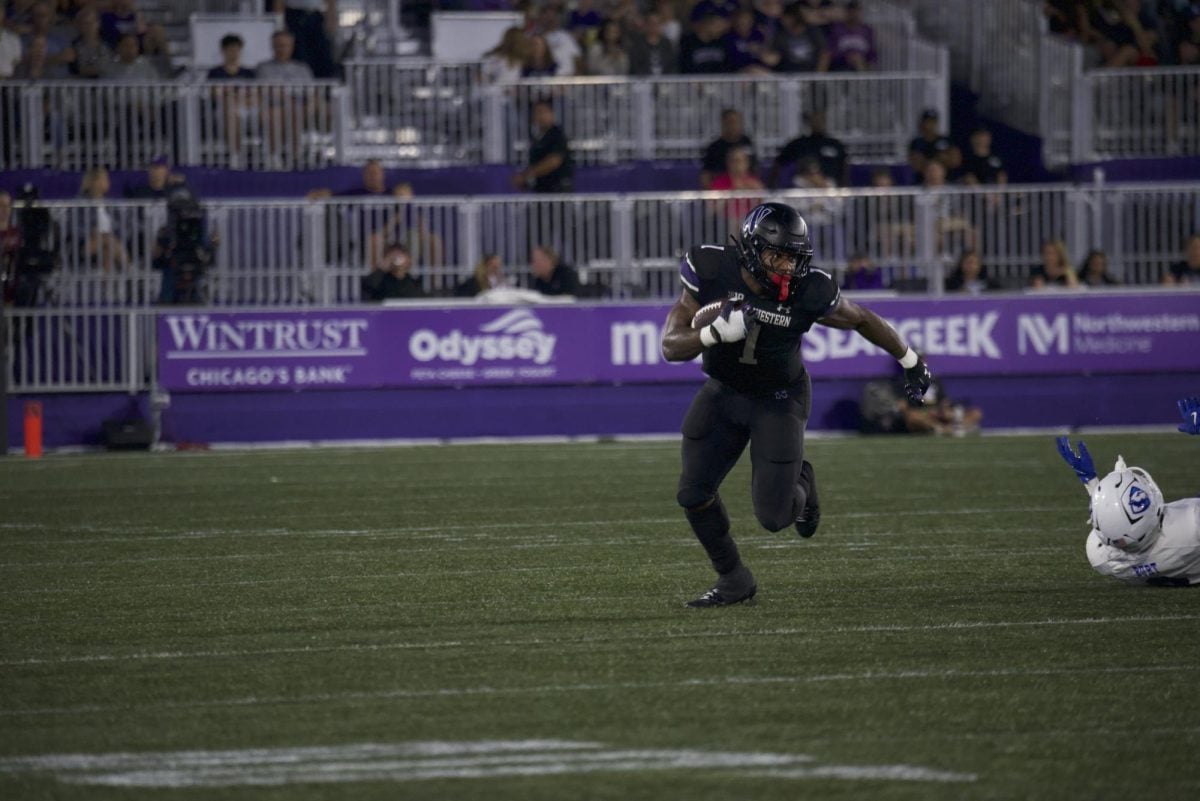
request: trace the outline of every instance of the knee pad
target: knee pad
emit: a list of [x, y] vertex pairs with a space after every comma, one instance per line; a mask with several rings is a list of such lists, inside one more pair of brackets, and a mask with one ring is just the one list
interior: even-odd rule
[[691, 486], [681, 486], [677, 493], [677, 503], [685, 509], [696, 509], [712, 502], [716, 498], [715, 493], [709, 493], [699, 487]]

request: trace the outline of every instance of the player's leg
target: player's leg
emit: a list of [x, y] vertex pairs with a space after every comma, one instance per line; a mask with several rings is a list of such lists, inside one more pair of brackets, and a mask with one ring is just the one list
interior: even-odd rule
[[741, 561], [737, 546], [730, 534], [730, 519], [718, 493], [720, 485], [744, 449], [748, 439], [748, 432], [729, 418], [727, 406], [729, 400], [718, 384], [710, 381], [696, 395], [682, 425], [682, 472], [680, 477], [677, 498], [697, 539], [705, 550], [718, 576], [717, 585], [703, 596], [688, 604], [692, 606], [719, 606], [746, 600], [754, 595], [755, 589], [754, 577]]
[[810, 406], [808, 381], [785, 392], [755, 400], [750, 422], [752, 473], [752, 496], [756, 517], [761, 525], [771, 531], [779, 531], [796, 523], [810, 507], [810, 496], [815, 496], [815, 482], [812, 466], [803, 460], [803, 437]]

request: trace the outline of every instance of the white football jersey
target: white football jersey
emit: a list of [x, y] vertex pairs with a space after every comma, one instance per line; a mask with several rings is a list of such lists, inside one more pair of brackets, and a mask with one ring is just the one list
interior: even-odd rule
[[1094, 529], [1087, 539], [1086, 549], [1089, 562], [1098, 573], [1133, 583], [1200, 584], [1200, 498], [1191, 498], [1165, 504], [1162, 529], [1149, 548], [1139, 552], [1126, 551], [1103, 544]]

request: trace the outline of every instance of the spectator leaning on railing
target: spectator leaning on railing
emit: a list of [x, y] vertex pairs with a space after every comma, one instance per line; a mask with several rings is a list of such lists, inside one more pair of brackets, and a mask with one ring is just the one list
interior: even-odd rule
[[1076, 289], [1079, 285], [1078, 278], [1070, 264], [1065, 245], [1061, 240], [1046, 240], [1041, 246], [1041, 263], [1030, 270], [1030, 287], [1036, 289], [1055, 287]]
[[531, 116], [534, 129], [528, 155], [530, 166], [513, 175], [512, 182], [515, 188], [526, 189], [541, 193], [553, 193], [572, 192], [574, 185], [574, 164], [567, 135], [557, 121], [553, 106], [549, 99], [540, 99], [533, 104]]
[[969, 185], [986, 184], [1008, 184], [1008, 177], [1002, 159], [992, 151], [992, 134], [988, 128], [982, 125], [975, 128], [970, 135], [968, 152], [962, 157], [962, 165], [959, 177], [962, 183]]
[[1093, 249], [1087, 255], [1079, 271], [1079, 277], [1081, 284], [1091, 287], [1098, 287], [1119, 285], [1123, 282], [1108, 274], [1108, 263], [1106, 254], [1103, 250]]
[[381, 301], [389, 299], [413, 299], [425, 297], [425, 292], [419, 280], [411, 275], [412, 259], [406, 248], [397, 242], [387, 245], [380, 260], [372, 264], [372, 271], [361, 279], [362, 300], [367, 301]]
[[574, 268], [560, 262], [560, 258], [556, 251], [548, 245], [543, 244], [533, 248], [530, 259], [530, 267], [533, 278], [532, 287], [536, 292], [548, 296], [578, 296], [580, 291], [580, 283], [578, 275]]
[[927, 109], [921, 115], [918, 125], [918, 136], [911, 140], [908, 151], [908, 162], [920, 182], [925, 183], [925, 168], [930, 161], [937, 160], [948, 174], [960, 168], [962, 161], [962, 153], [948, 137], [939, 132], [939, 113], [933, 109]]
[[999, 288], [996, 282], [988, 277], [982, 265], [979, 255], [973, 250], [966, 250], [960, 256], [954, 270], [947, 278], [945, 282], [945, 292], [952, 293], [977, 294]]
[[112, 215], [103, 202], [112, 187], [108, 170], [102, 167], [89, 169], [84, 175], [81, 186], [81, 197], [92, 202], [90, 213], [91, 221], [86, 228], [85, 253], [90, 258], [95, 259], [96, 265], [104, 272], [124, 271], [129, 265], [129, 257], [124, 245], [116, 231]]

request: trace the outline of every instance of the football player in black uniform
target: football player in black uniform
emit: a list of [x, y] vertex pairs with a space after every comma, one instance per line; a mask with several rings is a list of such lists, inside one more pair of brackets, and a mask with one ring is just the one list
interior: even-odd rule
[[[703, 368], [709, 378], [694, 399], [682, 425], [682, 468], [677, 499], [718, 575], [715, 586], [687, 605], [693, 607], [725, 606], [752, 599], [758, 587], [750, 570], [742, 563], [718, 488], [749, 442], [751, 448], [753, 505], [758, 523], [774, 533], [794, 524], [801, 537], [813, 536], [820, 516], [813, 466], [803, 458], [803, 434], [810, 411], [811, 385], [800, 355], [801, 336], [815, 323], [855, 331], [899, 360], [905, 371], [905, 389], [910, 398], [920, 399], [932, 380], [926, 365], [889, 324], [873, 312], [841, 296], [837, 283], [825, 272], [810, 268], [813, 252], [806, 223], [792, 207], [781, 203], [765, 203], [754, 208], [742, 223], [740, 240], [731, 245], [700, 245], [689, 250], [679, 267], [684, 291], [668, 315], [662, 341], [663, 356], [670, 361], [689, 360], [703, 352]], [[691, 324], [700, 307], [723, 300], [720, 315], [698, 331]]]

